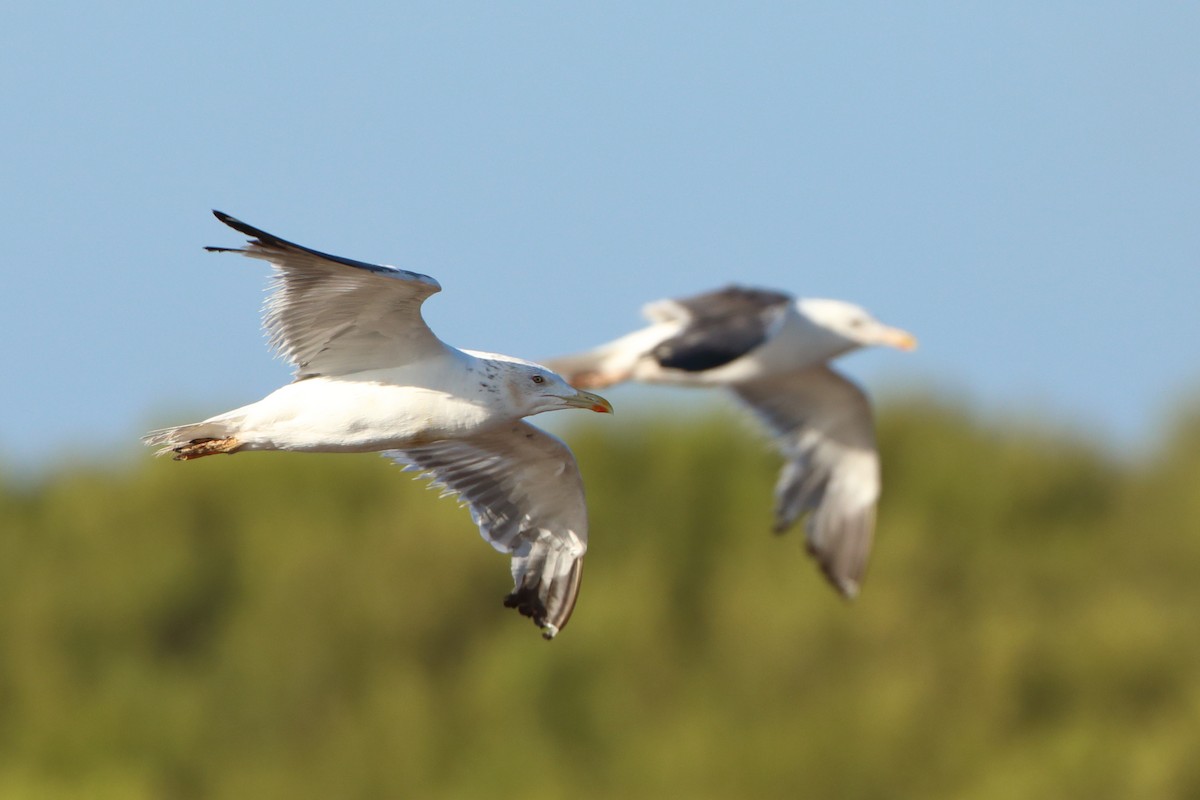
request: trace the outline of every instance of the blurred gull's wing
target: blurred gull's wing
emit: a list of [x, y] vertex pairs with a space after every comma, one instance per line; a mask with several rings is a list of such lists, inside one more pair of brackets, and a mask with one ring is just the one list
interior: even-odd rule
[[870, 402], [859, 388], [831, 368], [823, 365], [730, 387], [773, 434], [775, 443], [787, 459], [776, 487], [776, 532], [782, 532], [807, 512], [806, 528], [808, 548], [830, 581], [848, 598], [858, 594], [872, 545], [876, 505], [880, 492], [880, 474]]

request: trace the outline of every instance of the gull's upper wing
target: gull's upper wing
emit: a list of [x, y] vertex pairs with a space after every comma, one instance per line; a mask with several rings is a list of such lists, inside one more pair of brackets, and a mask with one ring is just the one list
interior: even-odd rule
[[660, 322], [677, 321], [685, 322], [685, 327], [677, 334], [662, 341], [650, 351], [662, 367], [695, 372], [713, 369], [741, 357], [766, 341], [783, 318], [792, 301], [790, 296], [777, 292], [733, 286], [723, 289], [677, 300], [658, 301], [645, 307], [642, 312], [651, 320]]
[[561, 440], [520, 420], [512, 425], [467, 438], [446, 440], [383, 453], [412, 469], [419, 470], [446, 494], [458, 494], [468, 505], [484, 539], [499, 551], [511, 554], [514, 588], [504, 603], [531, 617], [549, 640], [567, 624], [575, 605], [587, 543], [587, 518], [582, 481], [573, 455]]
[[777, 445], [787, 459], [776, 487], [776, 530], [782, 532], [806, 512], [807, 547], [831, 582], [848, 598], [857, 595], [872, 545], [876, 504], [880, 493], [880, 474], [870, 402], [859, 388], [829, 367], [823, 365], [731, 387], [773, 434]]
[[281, 239], [216, 210], [212, 213], [221, 221], [252, 238], [245, 248], [207, 247], [212, 252], [235, 252], [270, 262], [277, 271], [265, 310], [264, 323], [272, 347], [295, 365], [297, 379], [321, 375], [335, 375], [405, 364], [445, 347], [424, 322], [420, 312], [421, 302], [441, 289], [437, 281], [429, 276], [326, 254]]

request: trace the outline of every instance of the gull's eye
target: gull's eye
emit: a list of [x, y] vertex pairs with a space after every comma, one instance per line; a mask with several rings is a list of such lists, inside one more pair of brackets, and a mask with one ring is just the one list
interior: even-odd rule
[[545, 378], [541, 375], [532, 375], [532, 381], [536, 384], [545, 384]]

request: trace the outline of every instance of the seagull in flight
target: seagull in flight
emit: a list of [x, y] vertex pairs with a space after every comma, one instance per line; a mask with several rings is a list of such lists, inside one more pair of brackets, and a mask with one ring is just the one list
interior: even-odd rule
[[912, 351], [917, 341], [910, 333], [880, 323], [858, 305], [835, 300], [799, 299], [781, 292], [732, 285], [719, 290], [685, 298], [651, 302], [642, 311], [651, 324], [592, 350], [544, 362], [577, 387], [601, 388], [627, 381], [697, 387], [724, 387], [746, 406], [767, 430], [785, 461], [775, 489], [775, 531], [781, 534], [806, 515], [807, 548], [833, 586], [847, 599], [858, 595], [871, 548], [881, 479], [870, 403], [862, 390], [826, 363], [863, 346], [883, 345]]
[[264, 309], [264, 323], [272, 348], [295, 366], [295, 379], [260, 400], [199, 422], [150, 432], [142, 441], [179, 461], [250, 451], [381, 452], [467, 503], [483, 538], [499, 551], [510, 554], [514, 588], [503, 603], [531, 619], [551, 640], [569, 621], [579, 589], [588, 531], [584, 489], [574, 456], [562, 441], [523, 420], [526, 416], [572, 407], [610, 414], [613, 407], [603, 397], [575, 388], [545, 366], [504, 355], [457, 349], [441, 341], [422, 319], [421, 304], [442, 287], [427, 275], [326, 254], [279, 238], [215, 210], [217, 219], [251, 239], [241, 248], [207, 247], [210, 252], [232, 252], [269, 262], [275, 270], [272, 290]]

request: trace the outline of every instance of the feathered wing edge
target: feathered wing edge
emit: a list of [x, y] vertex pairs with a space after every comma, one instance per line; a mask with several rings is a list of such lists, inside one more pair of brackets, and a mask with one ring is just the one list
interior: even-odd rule
[[565, 627], [574, 610], [582, 578], [583, 557], [586, 550], [586, 511], [578, 470], [569, 450], [560, 440], [522, 421], [502, 434], [437, 442], [427, 445], [381, 453], [426, 480], [444, 496], [455, 495], [469, 508], [483, 538], [499, 551], [510, 554], [514, 589], [504, 598], [504, 605], [532, 619], [547, 640], [552, 639]]
[[295, 366], [297, 380], [320, 375], [339, 374], [411, 362], [445, 348], [420, 315], [423, 301], [440, 290], [440, 284], [429, 276], [398, 268], [359, 261], [315, 250], [270, 234], [217, 210], [213, 212], [216, 218], [233, 229], [252, 238], [242, 247], [205, 247], [209, 252], [234, 253], [269, 262], [275, 270], [263, 309], [263, 323], [271, 350]]

